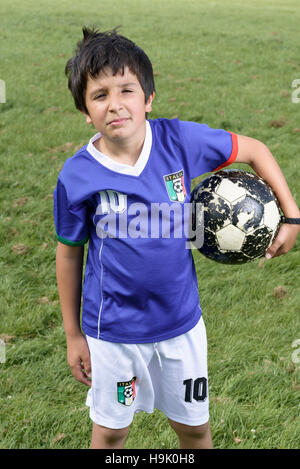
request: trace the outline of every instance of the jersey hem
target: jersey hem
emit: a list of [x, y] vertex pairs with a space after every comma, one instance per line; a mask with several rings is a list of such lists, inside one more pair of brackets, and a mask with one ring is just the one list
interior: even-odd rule
[[79, 246], [83, 245], [88, 241], [89, 237], [90, 236], [86, 236], [83, 240], [76, 242], [68, 240], [56, 234], [57, 240], [62, 243], [71, 246]]
[[170, 331], [161, 335], [156, 336], [152, 336], [148, 338], [137, 338], [131, 339], [119, 337], [112, 337], [106, 334], [101, 333], [99, 334], [95, 330], [88, 327], [83, 324], [82, 329], [85, 334], [93, 338], [115, 343], [133, 344], [144, 343], [153, 343], [162, 341], [170, 339], [178, 336], [183, 334], [187, 332], [191, 329], [196, 326], [202, 315], [202, 313], [199, 303], [196, 308], [199, 312], [194, 316], [192, 321], [170, 332]]

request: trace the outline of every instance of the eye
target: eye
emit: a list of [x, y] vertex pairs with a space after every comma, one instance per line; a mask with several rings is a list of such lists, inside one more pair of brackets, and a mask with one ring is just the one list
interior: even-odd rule
[[125, 89], [124, 88], [123, 93], [130, 93], [133, 91], [129, 89]]
[[94, 97], [94, 100], [103, 99], [106, 95], [103, 93], [99, 94]]

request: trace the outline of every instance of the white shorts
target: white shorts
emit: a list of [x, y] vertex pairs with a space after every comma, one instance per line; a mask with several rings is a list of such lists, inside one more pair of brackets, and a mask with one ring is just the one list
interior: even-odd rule
[[92, 385], [88, 392], [86, 403], [90, 408], [90, 416], [93, 422], [99, 425], [114, 429], [124, 428], [130, 425], [136, 412], [144, 411], [151, 414], [155, 408], [160, 410], [170, 419], [183, 424], [194, 426], [206, 423], [209, 419], [209, 408], [207, 370], [207, 347], [205, 326], [201, 316], [197, 325], [185, 334], [158, 343], [132, 344], [114, 343], [93, 338], [86, 336], [90, 351], [92, 372]]

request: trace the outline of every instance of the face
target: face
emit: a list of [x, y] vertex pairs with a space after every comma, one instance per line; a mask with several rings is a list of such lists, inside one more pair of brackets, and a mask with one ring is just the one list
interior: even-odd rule
[[137, 78], [126, 66], [123, 76], [120, 72], [114, 76], [109, 68], [105, 72], [101, 72], [95, 79], [88, 77], [86, 92], [86, 106], [89, 114], [86, 114], [86, 120], [88, 124], [93, 123], [94, 127], [100, 132], [105, 140], [118, 143], [133, 139], [145, 131], [145, 113], [151, 111], [151, 105], [154, 95], [151, 95], [145, 104], [145, 95]]

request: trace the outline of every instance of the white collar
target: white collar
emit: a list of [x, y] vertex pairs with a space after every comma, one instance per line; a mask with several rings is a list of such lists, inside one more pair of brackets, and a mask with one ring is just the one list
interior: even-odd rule
[[98, 150], [93, 143], [101, 137], [101, 133], [99, 132], [92, 137], [89, 142], [87, 147], [87, 151], [101, 164], [107, 168], [115, 172], [128, 175], [139, 176], [145, 167], [149, 158], [152, 144], [152, 133], [150, 123], [146, 120], [146, 133], [144, 142], [142, 150], [134, 166], [129, 165], [117, 162]]

